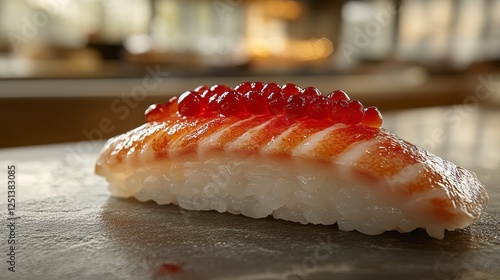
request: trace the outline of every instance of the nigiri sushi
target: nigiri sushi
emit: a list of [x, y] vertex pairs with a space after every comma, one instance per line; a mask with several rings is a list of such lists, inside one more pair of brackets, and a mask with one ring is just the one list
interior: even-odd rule
[[146, 111], [146, 124], [108, 140], [101, 152], [95, 166], [96, 173], [107, 178], [111, 195], [124, 198], [133, 197], [141, 201], [152, 200], [159, 204], [175, 204], [187, 210], [213, 210], [243, 215], [254, 218], [272, 217], [306, 224], [338, 224], [338, 229], [374, 235], [387, 231], [409, 232], [419, 228], [425, 229], [430, 236], [440, 239], [444, 237], [444, 232], [466, 227], [478, 219], [488, 203], [486, 190], [473, 173], [402, 139], [382, 127], [382, 116], [376, 107], [364, 107], [360, 102], [349, 98], [345, 92], [337, 90], [327, 95], [312, 87], [302, 89], [294, 84], [278, 85], [274, 83], [247, 82], [232, 88], [222, 85], [202, 86], [171, 99], [165, 104], [153, 104]]

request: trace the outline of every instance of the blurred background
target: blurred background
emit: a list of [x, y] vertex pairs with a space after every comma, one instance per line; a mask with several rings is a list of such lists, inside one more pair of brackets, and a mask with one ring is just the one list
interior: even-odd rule
[[[475, 102], [486, 108], [497, 110], [500, 103], [500, 0], [376, 0], [370, 1], [228, 0], [0, 0], [0, 106], [1, 130], [0, 147], [105, 139], [144, 123], [143, 111], [152, 103], [164, 103], [172, 96], [201, 85], [225, 84], [233, 86], [245, 81], [256, 81], [284, 83], [293, 82], [303, 87], [316, 86], [326, 94], [335, 89], [342, 89], [368, 106], [374, 105], [385, 111], [436, 106], [451, 106]], [[487, 93], [478, 91], [478, 87], [486, 89]]]

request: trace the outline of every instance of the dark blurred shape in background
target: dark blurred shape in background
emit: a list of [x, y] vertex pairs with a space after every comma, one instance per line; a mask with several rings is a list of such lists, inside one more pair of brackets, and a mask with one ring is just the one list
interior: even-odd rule
[[[16, 115], [17, 120], [0, 128], [17, 132], [0, 140], [0, 147], [107, 138], [142, 122], [142, 112], [151, 102], [165, 102], [169, 96], [179, 94], [200, 84], [224, 83], [232, 86], [248, 80], [274, 81], [280, 83], [294, 82], [302, 86], [316, 86], [323, 91], [342, 88], [352, 96], [384, 110], [428, 106], [461, 104], [467, 96], [473, 95], [479, 84], [489, 81], [491, 96], [481, 102], [492, 107], [500, 101], [500, 0], [435, 0], [311, 1], [283, 0], [0, 0], [0, 117], [4, 119]], [[93, 138], [83, 133], [99, 126], [104, 117], [112, 121], [113, 129], [94, 134]], [[21, 127], [31, 125], [29, 135]], [[145, 84], [146, 78], [152, 78], [153, 84]], [[21, 107], [30, 114], [18, 114]]]

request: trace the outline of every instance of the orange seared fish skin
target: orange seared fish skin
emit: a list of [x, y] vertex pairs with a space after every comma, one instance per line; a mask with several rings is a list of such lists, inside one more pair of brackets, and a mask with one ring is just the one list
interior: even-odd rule
[[274, 84], [244, 83], [234, 89], [224, 86], [200, 87], [171, 100], [165, 105], [152, 105], [147, 112], [148, 123], [109, 140], [102, 150], [96, 164], [96, 173], [106, 178], [110, 184], [111, 195], [122, 197], [135, 197], [140, 200], [153, 200], [160, 204], [173, 203], [190, 210], [214, 210], [258, 218], [269, 216], [302, 223], [325, 224], [337, 224], [341, 230], [355, 230], [367, 234], [377, 234], [391, 230], [406, 232], [423, 227], [431, 237], [444, 238], [444, 230], [453, 230], [466, 227], [478, 219], [488, 203], [488, 196], [484, 188], [473, 173], [403, 140], [381, 127], [382, 117], [374, 107], [364, 108], [359, 102], [351, 100], [340, 90], [324, 96], [310, 88], [301, 89], [291, 83], [280, 87]]

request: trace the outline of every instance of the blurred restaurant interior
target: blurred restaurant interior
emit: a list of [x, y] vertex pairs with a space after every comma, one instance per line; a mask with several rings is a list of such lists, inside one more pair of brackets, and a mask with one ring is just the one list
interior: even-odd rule
[[[245, 81], [257, 81], [283, 83], [293, 82], [303, 87], [316, 85], [324, 94], [339, 88], [368, 105], [375, 105], [383, 111], [461, 104], [474, 93], [480, 83], [489, 82], [491, 97], [478, 99], [487, 110], [498, 110], [500, 102], [500, 0], [362, 0], [328, 1], [310, 0], [0, 0], [0, 111], [2, 134], [0, 147], [7, 147], [75, 141], [105, 139], [144, 123], [143, 111], [152, 103], [164, 103], [172, 96], [201, 85], [225, 84], [233, 86]], [[113, 129], [102, 129], [90, 136], [84, 132], [100, 127], [104, 119], [111, 121]]]

